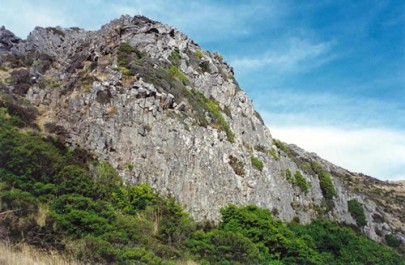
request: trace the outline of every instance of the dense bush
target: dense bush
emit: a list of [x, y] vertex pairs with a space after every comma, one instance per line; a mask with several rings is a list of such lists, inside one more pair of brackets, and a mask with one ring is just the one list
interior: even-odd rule
[[207, 233], [200, 231], [196, 231], [187, 242], [187, 246], [192, 253], [202, 260], [207, 261], [211, 264], [219, 264], [217, 263], [226, 264], [263, 264], [263, 258], [258, 249], [250, 240], [241, 234], [229, 231], [215, 229]]
[[332, 200], [336, 193], [331, 177], [328, 172], [322, 172], [319, 176], [320, 187], [322, 191], [323, 195], [326, 200]]
[[290, 225], [290, 229], [295, 232], [298, 236], [309, 236], [313, 239], [312, 244], [316, 251], [322, 255], [324, 264], [336, 265], [345, 264], [379, 264], [384, 265], [405, 264], [405, 260], [397, 253], [370, 240], [363, 236], [356, 233], [351, 229], [347, 227], [343, 227], [335, 223], [328, 221], [315, 221], [307, 226], [297, 225]]
[[399, 239], [398, 238], [391, 234], [386, 234], [385, 237], [386, 242], [388, 246], [395, 248], [399, 247], [401, 243]]
[[307, 194], [310, 187], [311, 187], [311, 183], [304, 178], [302, 174], [298, 171], [296, 171], [294, 175], [295, 179], [294, 184], [298, 186], [301, 190], [303, 192], [306, 194]]
[[356, 199], [352, 199], [347, 202], [348, 206], [348, 210], [358, 226], [365, 226], [367, 223], [366, 217], [364, 211], [364, 209], [361, 203]]

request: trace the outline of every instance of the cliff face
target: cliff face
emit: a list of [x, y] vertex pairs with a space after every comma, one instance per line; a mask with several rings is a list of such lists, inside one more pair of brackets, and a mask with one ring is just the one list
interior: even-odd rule
[[367, 236], [381, 242], [385, 234], [394, 232], [401, 236], [404, 230], [404, 193], [401, 184], [386, 183], [361, 175], [349, 172], [295, 146], [273, 141], [269, 131], [254, 108], [251, 100], [240, 88], [233, 76], [233, 69], [224, 62], [219, 54], [206, 51], [175, 29], [143, 17], [124, 16], [95, 31], [86, 31], [76, 28], [37, 28], [23, 41], [4, 28], [0, 28], [0, 70], [1, 100], [19, 97], [26, 98], [35, 109], [33, 116], [40, 132], [59, 136], [70, 146], [83, 148], [101, 160], [106, 160], [117, 169], [127, 183], [147, 183], [162, 193], [174, 196], [196, 219], [218, 221], [220, 208], [231, 203], [239, 205], [253, 204], [272, 210], [273, 214], [287, 221], [295, 220], [306, 223], [315, 218], [323, 217], [356, 225], [354, 214], [349, 212], [348, 201], [354, 199], [360, 203], [365, 211], [366, 225], [358, 224]]

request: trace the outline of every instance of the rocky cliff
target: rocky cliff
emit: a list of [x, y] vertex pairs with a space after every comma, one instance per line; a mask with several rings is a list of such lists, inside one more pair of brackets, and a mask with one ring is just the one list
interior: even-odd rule
[[[363, 175], [349, 172], [297, 147], [274, 140], [249, 98], [234, 79], [233, 70], [223, 59], [221, 55], [204, 50], [186, 36], [171, 27], [139, 16], [135, 17], [124, 16], [95, 31], [87, 31], [77, 28], [35, 28], [24, 41], [3, 27], [0, 30], [0, 75], [1, 97], [0, 106], [13, 107], [16, 112], [22, 112], [15, 101], [30, 105], [28, 114], [26, 110], [21, 115], [37, 125], [37, 130], [45, 134], [56, 135], [72, 148], [82, 148], [101, 160], [106, 160], [118, 170], [126, 183], [147, 183], [163, 194], [171, 195], [198, 220], [218, 221], [220, 208], [229, 204], [245, 205], [253, 204], [272, 210], [274, 215], [284, 220], [306, 223], [315, 218], [327, 218], [357, 226], [373, 240], [384, 242], [384, 235], [393, 233], [400, 238], [405, 232], [405, 194], [403, 184], [383, 182]], [[365, 222], [361, 222], [349, 205], [353, 205], [352, 201], [365, 211]]]

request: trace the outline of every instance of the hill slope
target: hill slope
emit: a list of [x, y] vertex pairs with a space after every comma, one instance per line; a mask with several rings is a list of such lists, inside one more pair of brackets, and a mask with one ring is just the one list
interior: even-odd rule
[[[275, 216], [287, 221], [295, 220], [305, 224], [316, 218], [325, 218], [358, 226], [371, 239], [384, 243], [384, 235], [394, 233], [399, 239], [404, 235], [405, 197], [401, 184], [387, 183], [365, 176], [349, 172], [297, 147], [274, 140], [255, 109], [250, 98], [243, 92], [234, 78], [232, 68], [224, 62], [221, 55], [204, 50], [183, 34], [170, 27], [143, 17], [124, 16], [95, 31], [86, 31], [76, 28], [37, 28], [23, 41], [4, 28], [0, 29], [0, 71], [2, 98], [17, 97], [26, 99], [32, 107], [28, 113], [24, 113], [27, 120], [38, 125], [38, 130], [45, 134], [56, 135], [71, 147], [84, 149], [100, 160], [108, 161], [128, 184], [146, 183], [165, 195], [171, 195], [197, 220], [220, 221], [219, 209], [229, 204], [243, 205], [252, 204], [271, 210]], [[362, 208], [365, 213], [364, 217], [357, 214]], [[15, 112], [21, 110], [16, 104]]]

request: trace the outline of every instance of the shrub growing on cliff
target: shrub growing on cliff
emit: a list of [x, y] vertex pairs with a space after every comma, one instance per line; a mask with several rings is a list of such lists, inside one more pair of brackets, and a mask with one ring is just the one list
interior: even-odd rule
[[235, 136], [230, 126], [227, 121], [223, 116], [220, 107], [216, 101], [211, 99], [206, 98], [202, 93], [194, 89], [190, 91], [185, 91], [185, 95], [190, 103], [194, 109], [196, 113], [196, 119], [200, 126], [206, 127], [209, 124], [205, 116], [207, 112], [212, 119], [210, 126], [211, 125], [218, 129], [225, 131], [227, 138], [229, 142], [234, 143], [235, 141]]
[[184, 74], [177, 66], [174, 65], [170, 67], [168, 71], [169, 74], [176, 78], [184, 84], [187, 83], [188, 79], [187, 78]]
[[302, 175], [299, 171], [296, 171], [294, 175], [295, 179], [294, 184], [298, 186], [301, 190], [303, 192], [306, 194], [307, 194], [309, 189], [311, 186], [310, 182], [307, 181]]
[[264, 166], [262, 161], [258, 158], [254, 156], [251, 157], [251, 162], [254, 167], [259, 170], [262, 171]]
[[329, 201], [332, 200], [336, 193], [330, 174], [326, 172], [322, 172], [319, 176], [320, 185], [324, 198]]
[[270, 149], [266, 152], [274, 158], [274, 160], [278, 161], [279, 159], [278, 155], [276, 153], [275, 149], [272, 148]]
[[202, 59], [204, 57], [203, 53], [199, 50], [197, 50], [196, 49], [195, 54], [199, 59]]
[[347, 202], [348, 206], [348, 209], [351, 215], [355, 220], [357, 225], [360, 226], [365, 226], [367, 223], [366, 217], [364, 211], [362, 204], [356, 199], [352, 199]]

